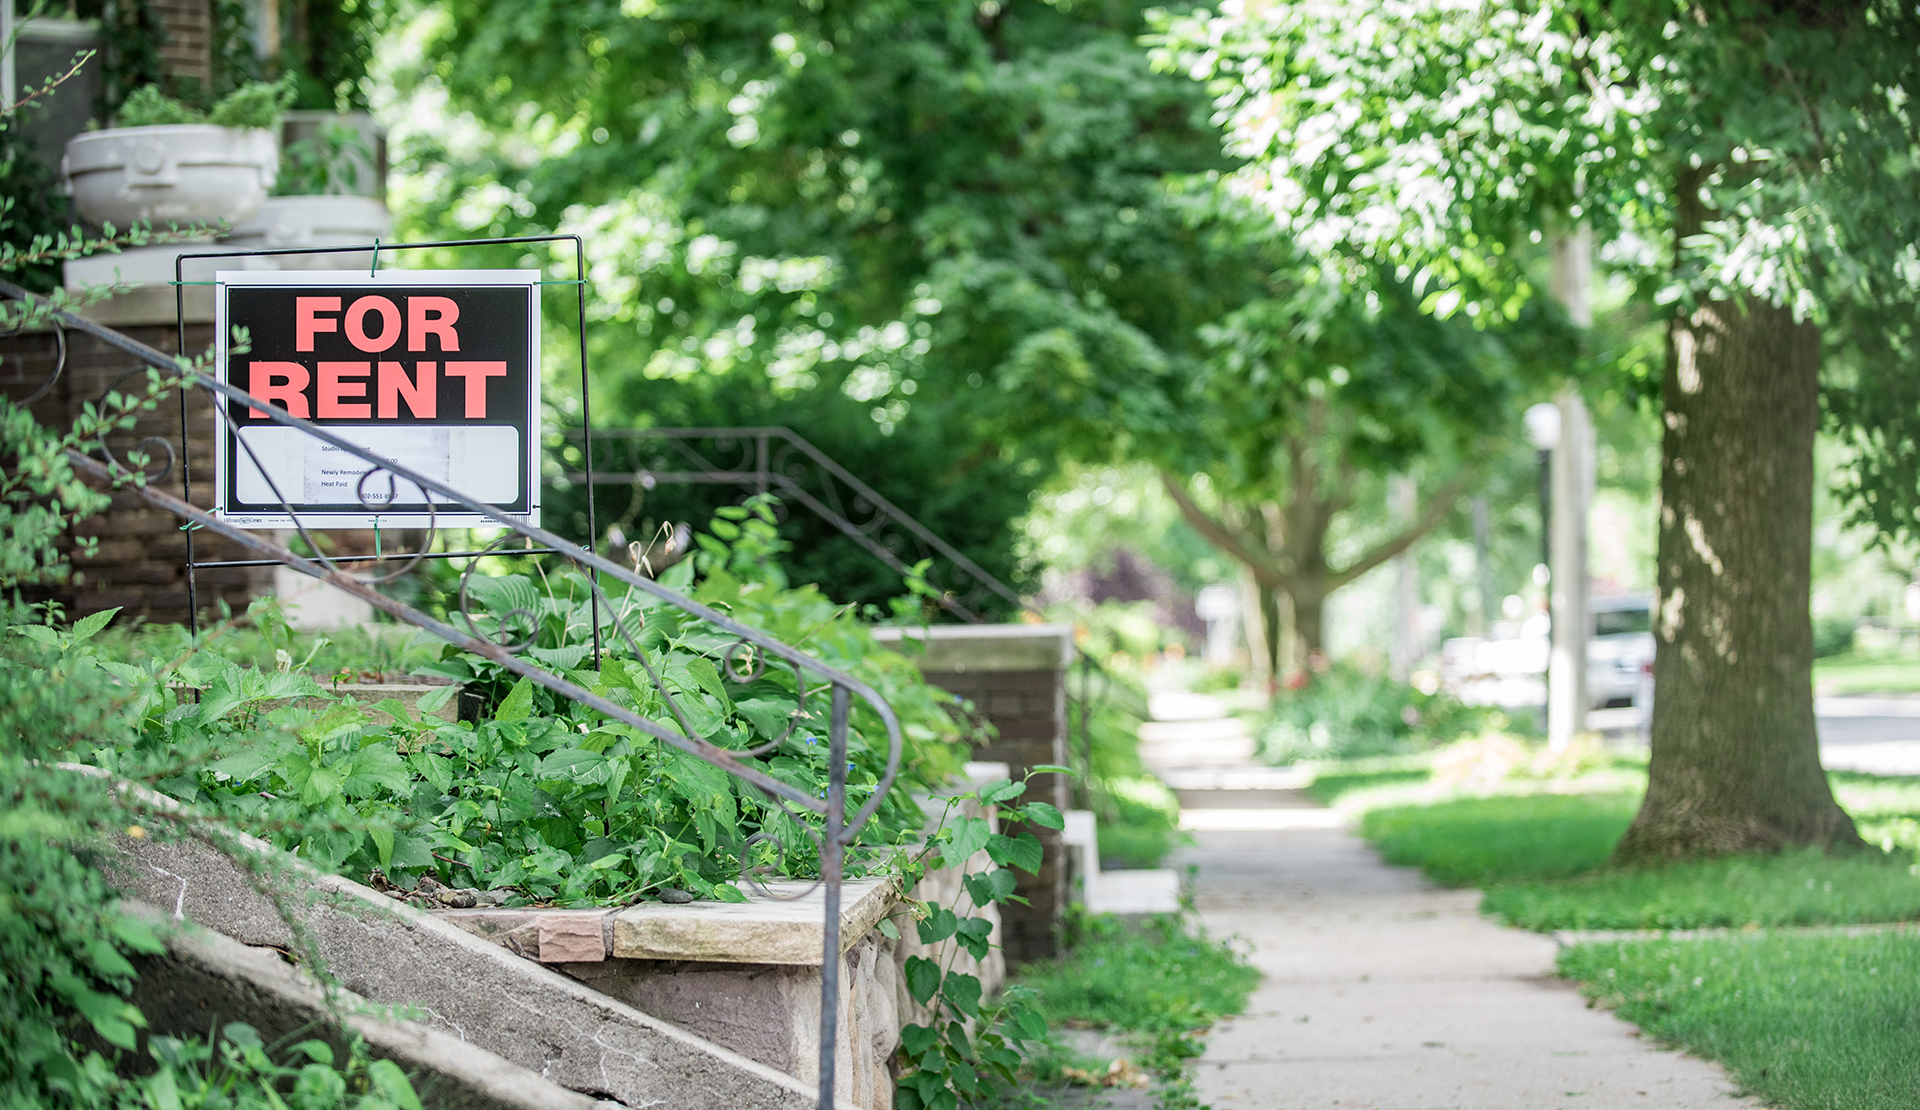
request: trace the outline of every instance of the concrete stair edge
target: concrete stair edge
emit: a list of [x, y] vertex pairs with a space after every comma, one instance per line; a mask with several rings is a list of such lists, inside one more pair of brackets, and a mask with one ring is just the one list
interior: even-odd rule
[[[128, 894], [245, 946], [296, 949], [303, 946], [274, 903], [298, 906], [305, 936], [332, 975], [349, 991], [379, 1005], [411, 1009], [420, 1024], [484, 1049], [563, 1087], [623, 1102], [734, 1110], [798, 1110], [817, 1106], [817, 1091], [800, 1080], [618, 1001], [572, 979], [345, 878], [324, 874], [252, 837], [232, 835], [234, 854], [247, 857], [247, 865], [185, 833], [176, 837], [153, 833], [118, 839], [124, 865], [116, 877]], [[177, 811], [170, 799], [152, 795], [156, 810]]]
[[160, 908], [135, 900], [122, 904], [135, 915], [160, 928], [166, 955], [139, 957], [134, 997], [154, 1032], [180, 1037], [202, 1036], [211, 1028], [239, 1020], [253, 1026], [269, 1044], [302, 1033], [333, 1041], [322, 1031], [340, 1016], [346, 1026], [365, 1039], [374, 1057], [391, 1060], [409, 1074], [428, 1110], [586, 1110], [613, 1105], [556, 1084], [495, 1054], [418, 1023], [375, 1013], [369, 1002], [343, 991], [332, 1008], [314, 980], [270, 950], [250, 947], [224, 935], [184, 922], [171, 922]]

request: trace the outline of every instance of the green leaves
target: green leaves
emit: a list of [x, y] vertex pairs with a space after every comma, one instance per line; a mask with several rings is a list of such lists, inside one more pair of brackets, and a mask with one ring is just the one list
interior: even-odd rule
[[1008, 801], [1021, 796], [1026, 791], [1026, 783], [1009, 780], [999, 780], [980, 787], [977, 792], [979, 799], [986, 804], [996, 804]]
[[930, 1004], [942, 981], [942, 974], [938, 964], [923, 957], [916, 956], [907, 958], [904, 967], [909, 994], [922, 1005]]
[[1020, 814], [1026, 820], [1040, 827], [1056, 830], [1064, 830], [1064, 817], [1056, 807], [1048, 803], [1040, 802], [1032, 802], [1020, 808]]
[[89, 615], [75, 622], [71, 634], [71, 642], [75, 644], [82, 643], [91, 638], [105, 628], [122, 607], [115, 607]]
[[959, 866], [972, 856], [986, 847], [993, 835], [988, 820], [976, 817], [962, 817], [956, 821], [949, 831], [950, 835], [942, 854], [952, 865]]
[[983, 906], [1002, 902], [1011, 897], [1017, 884], [1012, 872], [1002, 869], [996, 869], [986, 872], [967, 875], [963, 880], [963, 885], [976, 906]]
[[1030, 833], [1022, 833], [1015, 837], [1009, 837], [1003, 834], [995, 834], [989, 838], [986, 849], [990, 858], [996, 863], [1006, 866], [1013, 866], [1030, 873], [1037, 872], [1043, 859], [1043, 848], [1037, 837]]
[[934, 907], [927, 918], [917, 923], [918, 939], [924, 944], [934, 944], [953, 935], [960, 922], [955, 913], [947, 907]]
[[513, 687], [510, 693], [500, 704], [495, 712], [495, 719], [502, 722], [524, 721], [531, 715], [534, 686], [530, 678], [522, 677]]

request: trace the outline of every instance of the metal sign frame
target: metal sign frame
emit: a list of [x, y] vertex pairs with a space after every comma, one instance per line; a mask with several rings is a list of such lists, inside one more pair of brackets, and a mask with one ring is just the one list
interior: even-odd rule
[[[215, 377], [257, 393], [252, 373], [242, 384], [236, 362], [244, 357], [254, 368], [283, 367], [279, 376], [300, 375], [299, 401], [311, 385], [316, 399], [308, 417], [387, 458], [412, 460], [415, 468], [452, 478], [458, 470], [468, 491], [514, 518], [540, 524], [540, 272], [536, 270], [388, 270], [367, 271], [221, 271], [215, 275]], [[253, 421], [236, 428], [215, 426], [214, 514], [247, 528], [290, 529], [297, 525], [279, 506], [284, 491], [310, 529], [473, 527], [492, 523], [477, 514], [429, 506], [430, 496], [388, 478], [383, 488], [364, 489], [367, 473], [355, 458], [330, 474], [324, 460], [340, 461], [340, 453], [292, 430], [266, 423], [257, 409]], [[265, 291], [283, 301], [293, 291], [341, 294], [323, 314], [298, 293], [284, 309], [295, 333], [294, 352], [258, 319], [258, 309], [234, 304], [236, 291]], [[354, 308], [370, 296], [383, 303], [381, 347], [354, 350], [354, 362], [336, 362], [319, 353], [343, 340], [357, 349], [367, 336], [355, 333]], [[455, 298], [499, 300], [498, 289], [524, 295], [524, 313], [492, 313], [477, 321], [470, 302], [463, 312]], [[465, 406], [451, 410], [440, 395], [457, 373], [483, 370], [507, 378], [508, 390], [491, 389], [485, 377], [466, 376]], [[476, 398], [484, 412], [490, 399], [510, 414], [489, 424], [469, 424]], [[248, 322], [251, 349], [245, 357], [232, 351], [237, 316]], [[491, 483], [514, 491], [504, 498], [475, 485], [475, 467], [486, 467]], [[508, 330], [510, 343], [487, 343], [475, 352], [476, 331]], [[507, 354], [505, 364], [470, 361], [478, 354]], [[332, 408], [362, 410], [363, 415], [344, 417], [327, 412]], [[335, 502], [315, 498], [329, 486], [338, 488]], [[441, 303], [417, 310], [415, 299], [425, 296]], [[523, 359], [523, 380], [515, 381], [512, 366]], [[264, 464], [274, 464], [282, 478], [270, 480]], [[448, 452], [421, 451], [422, 439]], [[302, 336], [302, 310], [311, 314]], [[361, 332], [372, 313], [360, 313]]]
[[[369, 245], [251, 249], [183, 253], [175, 258], [176, 350], [186, 351], [185, 289], [190, 285], [213, 285], [217, 292], [223, 281], [185, 282], [184, 267], [190, 261], [371, 253], [369, 275], [378, 274], [382, 253], [460, 248], [572, 243], [575, 275], [571, 280], [540, 279], [535, 285], [571, 285], [575, 288], [582, 427], [593, 428], [586, 321], [586, 271], [583, 239], [577, 234], [556, 234], [388, 244], [376, 239]], [[355, 563], [403, 562], [405, 569], [424, 559], [478, 558], [488, 556], [566, 553], [562, 548], [546, 545], [505, 550], [499, 543], [475, 550], [433, 552], [429, 550], [389, 553], [378, 549], [382, 523], [398, 528], [423, 526], [404, 523], [405, 518], [418, 519], [418, 514], [388, 513], [373, 504], [364, 479], [358, 492], [377, 538], [374, 554], [336, 558]], [[283, 562], [278, 559], [199, 560], [196, 555], [193, 529], [188, 528], [186, 561], [189, 631], [198, 636], [197, 571], [203, 569], [273, 566]], [[193, 477], [190, 463], [187, 389], [179, 394], [182, 499], [191, 504], [193, 496]], [[322, 551], [280, 490], [273, 489], [291, 523], [313, 553]], [[592, 480], [587, 484], [588, 547], [599, 536]], [[232, 429], [222, 427], [222, 402], [215, 396], [216, 465], [219, 465], [218, 445]], [[602, 648], [597, 598], [593, 599], [593, 655], [597, 660]], [[422, 548], [431, 548], [434, 530], [446, 523], [430, 508], [425, 526], [431, 532]], [[591, 477], [594, 470], [591, 443], [584, 448], [583, 471]], [[223, 352], [228, 339], [224, 332], [215, 340]], [[400, 471], [393, 467], [377, 467], [391, 477]], [[537, 345], [541, 339], [536, 330], [530, 340]], [[430, 498], [428, 487], [414, 485]], [[324, 276], [328, 271], [306, 271]], [[492, 513], [475, 516], [484, 520]]]

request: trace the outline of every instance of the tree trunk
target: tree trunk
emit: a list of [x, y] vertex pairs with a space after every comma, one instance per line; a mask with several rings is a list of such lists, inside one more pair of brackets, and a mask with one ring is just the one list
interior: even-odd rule
[[1776, 849], [1795, 845], [1856, 846], [1861, 843], [1850, 818], [1835, 802], [1820, 762], [1811, 689], [1810, 556], [1814, 437], [1818, 421], [1819, 333], [1814, 325], [1794, 322], [1788, 309], [1763, 303], [1714, 302], [1673, 323], [1664, 382], [1665, 425], [1659, 511], [1654, 709], [1648, 791], [1637, 817], [1616, 850], [1616, 858], [1629, 861]]
[[1324, 592], [1307, 589], [1294, 589], [1290, 594], [1293, 609], [1296, 656], [1292, 662], [1294, 666], [1303, 670], [1311, 669], [1315, 653], [1324, 654], [1324, 624], [1326, 597]]

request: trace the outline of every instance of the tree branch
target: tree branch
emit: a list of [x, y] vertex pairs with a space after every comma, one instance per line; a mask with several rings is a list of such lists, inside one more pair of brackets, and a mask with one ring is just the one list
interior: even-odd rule
[[1255, 549], [1246, 539], [1222, 521], [1214, 517], [1194, 501], [1181, 482], [1168, 472], [1162, 470], [1159, 475], [1164, 487], [1186, 520], [1203, 538], [1251, 569], [1256, 578], [1274, 582], [1282, 577], [1279, 567], [1267, 552]]
[[1451, 511], [1460, 495], [1469, 487], [1476, 476], [1472, 469], [1463, 471], [1439, 490], [1428, 502], [1426, 508], [1414, 522], [1396, 536], [1368, 552], [1344, 569], [1333, 573], [1329, 579], [1328, 592], [1339, 589], [1405, 551], [1440, 522]]

